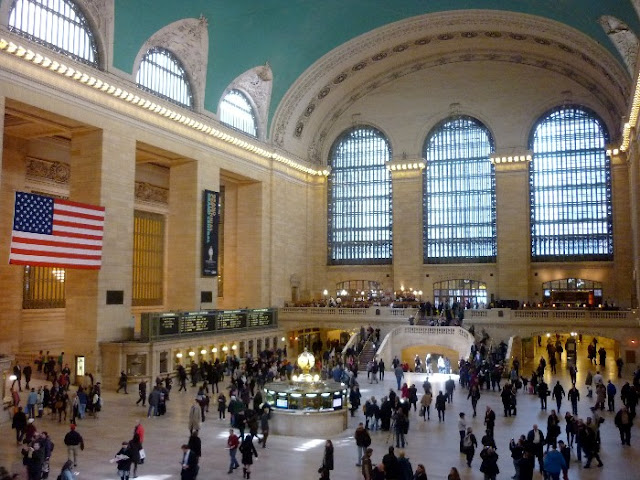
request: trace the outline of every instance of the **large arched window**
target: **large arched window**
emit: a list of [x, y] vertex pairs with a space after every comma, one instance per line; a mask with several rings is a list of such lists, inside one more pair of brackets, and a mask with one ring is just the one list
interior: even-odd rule
[[257, 137], [257, 123], [253, 108], [244, 94], [237, 90], [230, 90], [223, 98], [220, 104], [219, 113], [219, 117], [221, 122], [254, 137]]
[[435, 263], [494, 262], [496, 255], [496, 232], [495, 179], [494, 168], [489, 157], [493, 150], [493, 139], [488, 129], [476, 119], [464, 115], [444, 120], [431, 131], [426, 140], [424, 148], [426, 167], [423, 173], [423, 222], [424, 263]]
[[98, 67], [98, 55], [96, 42], [93, 34], [85, 17], [73, 1], [67, 0], [14, 0], [9, 17], [9, 30], [21, 35], [81, 62]]
[[530, 168], [530, 194], [532, 261], [546, 261], [611, 260], [613, 255], [610, 162], [606, 155], [607, 132], [603, 122], [592, 112], [580, 106], [563, 106], [545, 114], [534, 127], [530, 141], [530, 147], [534, 153]]
[[380, 131], [372, 127], [360, 126], [347, 131], [338, 138], [332, 147], [330, 157], [331, 172], [328, 183], [328, 264], [391, 264], [392, 252], [392, 190], [390, 173], [386, 166], [391, 157], [391, 149], [388, 141]]
[[167, 50], [159, 47], [154, 47], [146, 52], [140, 64], [136, 77], [136, 81], [138, 86], [165, 99], [177, 104], [191, 109], [193, 105], [192, 90], [187, 75], [183, 67], [174, 54]]

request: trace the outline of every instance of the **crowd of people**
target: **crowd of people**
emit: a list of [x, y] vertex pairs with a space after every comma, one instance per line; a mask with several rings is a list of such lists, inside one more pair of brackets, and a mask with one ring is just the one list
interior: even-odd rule
[[[498, 459], [502, 446], [496, 444], [494, 432], [502, 426], [492, 403], [483, 412], [477, 412], [478, 399], [486, 395], [502, 404], [503, 417], [518, 415], [518, 398], [531, 394], [539, 399], [541, 412], [550, 410], [545, 425], [534, 424], [530, 429], [513, 436], [508, 445], [515, 480], [530, 480], [537, 468], [547, 478], [566, 477], [572, 462], [584, 460], [583, 469], [602, 465], [600, 428], [605, 419], [604, 410], [613, 414], [612, 422], [619, 431], [621, 445], [631, 445], [631, 433], [640, 391], [640, 369], [618, 392], [611, 379], [605, 379], [598, 369], [586, 374], [584, 399], [592, 401], [589, 417], [579, 418], [576, 405], [582, 396], [576, 382], [576, 362], [566, 359], [572, 385], [562, 385], [560, 379], [547, 383], [557, 372], [551, 366], [562, 358], [563, 351], [552, 342], [527, 378], [517, 358], [507, 363], [505, 344], [490, 346], [484, 336], [458, 364], [459, 378], [457, 382], [450, 377], [442, 383], [442, 390], [434, 389], [428, 376], [421, 385], [405, 381], [406, 371], [397, 356], [389, 367], [397, 382], [384, 396], [362, 398], [359, 382], [365, 379], [358, 371], [358, 354], [354, 348], [338, 352], [333, 344], [318, 357], [315, 368], [323, 376], [347, 385], [350, 415], [362, 418], [354, 434], [357, 451], [355, 461], [365, 480], [422, 480], [427, 478], [427, 462], [412, 464], [404, 450], [411, 440], [409, 430], [414, 417], [423, 422], [431, 421], [432, 405], [441, 424], [456, 392], [469, 400], [473, 416], [483, 415], [484, 432], [477, 438], [463, 411], [458, 413], [459, 450], [469, 468], [473, 468], [477, 452], [480, 459], [478, 467], [487, 480], [495, 479], [499, 472]], [[228, 421], [229, 474], [242, 467], [243, 477], [249, 479], [259, 448], [267, 448], [272, 407], [262, 397], [264, 383], [277, 379], [286, 380], [299, 371], [282, 349], [242, 359], [232, 354], [225, 359], [176, 367], [176, 378], [180, 393], [195, 394], [188, 413], [188, 434], [182, 447], [181, 479], [197, 479], [202, 448], [200, 434], [211, 408], [217, 409], [217, 420]], [[23, 461], [29, 480], [48, 478], [54, 445], [46, 430], [40, 431], [40, 423], [47, 421], [69, 422], [69, 430], [63, 439], [68, 457], [59, 478], [71, 478], [84, 446], [80, 423], [90, 414], [97, 419], [101, 404], [101, 383], [71, 387], [64, 363], [46, 361], [38, 374], [52, 384], [27, 387], [25, 369], [11, 388], [15, 411], [12, 422], [18, 444], [22, 446]], [[113, 458], [120, 480], [137, 477], [138, 466], [144, 462], [144, 429], [138, 420], [129, 440], [124, 441]], [[148, 417], [161, 417], [166, 411], [173, 384], [172, 376], [158, 377], [149, 393], [145, 380], [138, 382], [138, 397], [135, 403], [147, 407]], [[332, 439], [327, 439], [318, 470], [320, 479], [329, 480], [332, 470], [344, 467], [334, 461]], [[385, 364], [380, 358], [367, 363], [367, 380], [372, 383], [384, 382]], [[372, 442], [374, 434], [391, 446], [377, 462]], [[379, 342], [379, 330], [370, 327], [363, 332], [366, 341]], [[127, 394], [128, 377], [122, 372], [117, 391]], [[25, 380], [26, 404], [23, 409], [19, 393]], [[456, 480], [461, 476], [455, 466], [447, 478]], [[616, 409], [617, 395], [623, 404]], [[556, 405], [549, 410], [548, 400]], [[617, 363], [619, 377], [623, 371]]]

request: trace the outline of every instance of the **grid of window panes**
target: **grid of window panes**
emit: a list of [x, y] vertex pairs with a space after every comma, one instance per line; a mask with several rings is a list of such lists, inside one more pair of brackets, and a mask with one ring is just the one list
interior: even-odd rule
[[140, 64], [136, 77], [136, 81], [138, 86], [167, 100], [188, 108], [192, 108], [193, 99], [191, 89], [186, 72], [174, 54], [167, 50], [159, 47], [155, 47], [146, 52]]
[[220, 104], [219, 115], [221, 122], [254, 137], [257, 137], [257, 124], [254, 112], [248, 100], [244, 94], [237, 90], [231, 90], [225, 95]]
[[143, 306], [162, 305], [163, 301], [164, 255], [164, 230], [165, 220], [163, 215], [135, 210], [134, 215], [133, 277], [132, 294], [132, 306]]
[[330, 162], [332, 168], [328, 183], [328, 264], [391, 264], [392, 252], [392, 189], [390, 173], [386, 166], [391, 157], [391, 150], [388, 141], [380, 131], [370, 127], [356, 127], [346, 132], [337, 139], [331, 151]]
[[96, 66], [98, 65], [98, 55], [95, 39], [86, 19], [74, 2], [67, 0], [15, 0], [11, 8], [9, 18], [9, 30], [81, 62]]
[[530, 168], [530, 194], [532, 261], [583, 260], [611, 260], [613, 255], [610, 163], [605, 152], [607, 134], [603, 123], [591, 112], [581, 107], [567, 106], [556, 109], [544, 116], [534, 129], [530, 146], [534, 153]]
[[66, 270], [63, 268], [38, 266], [24, 266], [23, 289], [23, 309], [30, 309], [64, 308], [66, 304], [65, 287], [65, 282]]
[[489, 157], [493, 149], [493, 140], [487, 128], [477, 120], [470, 117], [462, 116], [444, 120], [434, 129], [425, 142], [424, 154], [426, 165], [423, 175], [423, 222], [424, 263], [494, 262], [496, 255], [496, 220], [494, 168]]
[[462, 304], [463, 307], [474, 308], [485, 308], [488, 299], [486, 283], [474, 280], [464, 279], [452, 279], [439, 282], [435, 282], [433, 286], [433, 296], [435, 305], [439, 307], [446, 305], [452, 306], [455, 303]]

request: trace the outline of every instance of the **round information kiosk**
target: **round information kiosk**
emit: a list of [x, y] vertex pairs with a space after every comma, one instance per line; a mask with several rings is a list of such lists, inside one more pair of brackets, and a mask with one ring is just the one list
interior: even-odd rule
[[320, 380], [318, 375], [311, 375], [310, 370], [315, 364], [315, 357], [305, 349], [298, 359], [297, 364], [303, 371], [302, 375], [293, 376], [291, 381], [267, 383], [264, 387], [263, 394], [266, 402], [273, 407], [270, 429], [273, 433], [294, 436], [328, 436], [343, 432], [347, 427], [347, 387], [342, 383]]

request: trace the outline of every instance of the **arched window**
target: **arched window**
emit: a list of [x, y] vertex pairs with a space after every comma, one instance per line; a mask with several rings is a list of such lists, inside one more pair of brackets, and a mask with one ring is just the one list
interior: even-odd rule
[[74, 2], [69, 0], [14, 0], [9, 17], [9, 30], [81, 62], [98, 67], [98, 55], [96, 42], [94, 36], [86, 19]]
[[608, 136], [604, 123], [592, 112], [580, 106], [563, 106], [545, 114], [533, 129], [530, 141], [530, 147], [534, 153], [530, 168], [530, 192], [532, 261], [587, 260], [611, 260], [613, 256], [610, 162], [606, 155], [605, 147]]
[[223, 98], [220, 104], [219, 113], [220, 121], [223, 123], [254, 137], [257, 137], [257, 124], [255, 115], [253, 109], [246, 96], [238, 90], [230, 90]]
[[426, 140], [424, 150], [426, 165], [423, 175], [423, 222], [424, 263], [494, 262], [496, 255], [495, 173], [489, 156], [493, 150], [493, 139], [488, 129], [476, 119], [464, 115], [444, 120], [431, 131]]
[[154, 47], [146, 52], [140, 64], [136, 77], [136, 81], [138, 86], [150, 92], [174, 103], [191, 109], [193, 104], [191, 87], [188, 80], [187, 75], [183, 67], [174, 54], [167, 50], [159, 47]]
[[347, 131], [338, 138], [332, 147], [330, 156], [331, 172], [328, 182], [328, 264], [391, 264], [392, 252], [392, 189], [390, 173], [386, 166], [391, 157], [390, 144], [381, 132], [371, 127], [360, 126]]

